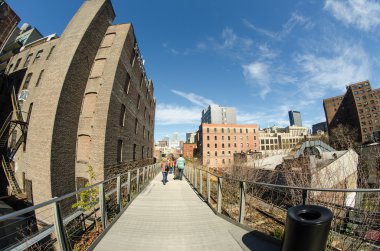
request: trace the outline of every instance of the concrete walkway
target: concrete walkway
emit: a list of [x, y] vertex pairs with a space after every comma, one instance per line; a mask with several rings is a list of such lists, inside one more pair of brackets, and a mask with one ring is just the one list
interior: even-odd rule
[[137, 198], [132, 203], [129, 207], [111, 228], [95, 249], [96, 250], [207, 250], [253, 250], [243, 245], [243, 236], [247, 235], [247, 231], [215, 215], [211, 209], [197, 195], [186, 181], [173, 180], [173, 176], [169, 174], [169, 182], [164, 186], [161, 181], [163, 175], [159, 174]]

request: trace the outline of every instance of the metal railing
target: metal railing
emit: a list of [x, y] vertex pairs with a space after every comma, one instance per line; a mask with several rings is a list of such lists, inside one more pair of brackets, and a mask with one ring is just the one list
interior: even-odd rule
[[269, 235], [281, 240], [283, 236], [287, 209], [295, 205], [308, 204], [320, 205], [328, 208], [333, 212], [334, 216], [328, 240], [328, 250], [380, 250], [380, 189], [344, 189], [314, 188], [282, 185], [236, 179], [225, 174], [221, 175], [196, 167], [186, 167], [185, 172], [185, 177], [194, 188], [217, 214], [231, 219], [250, 228]]
[[134, 169], [106, 180], [87, 186], [76, 191], [50, 200], [37, 205], [7, 214], [0, 217], [0, 250], [44, 250], [52, 248], [58, 248], [61, 250], [85, 250], [96, 241], [98, 237], [106, 232], [109, 228], [127, 208], [131, 202], [150, 181], [158, 174], [160, 167], [157, 163], [143, 167]]

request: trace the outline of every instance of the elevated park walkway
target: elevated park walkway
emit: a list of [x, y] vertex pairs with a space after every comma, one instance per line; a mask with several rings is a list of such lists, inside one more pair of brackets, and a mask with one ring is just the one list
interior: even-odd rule
[[319, 189], [271, 184], [234, 179], [226, 175], [220, 175], [190, 166], [185, 169], [185, 177], [182, 181], [173, 179], [173, 174], [169, 175], [169, 182], [163, 186], [159, 165], [155, 164], [132, 170], [107, 180], [88, 186], [77, 191], [22, 210], [0, 216], [0, 250], [49, 250], [53, 249], [64, 250], [249, 250], [268, 251], [281, 250], [281, 240], [284, 234], [284, 226], [286, 218], [286, 210], [293, 205], [306, 204], [321, 205], [330, 208], [334, 215], [328, 242], [328, 250], [380, 250], [380, 215], [379, 211], [380, 189]]

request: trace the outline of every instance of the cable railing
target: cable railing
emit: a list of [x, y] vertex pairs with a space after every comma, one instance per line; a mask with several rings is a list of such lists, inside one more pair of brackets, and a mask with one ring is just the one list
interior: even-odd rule
[[109, 228], [126, 209], [142, 190], [158, 173], [160, 169], [158, 163], [134, 169], [97, 183], [89, 185], [76, 191], [24, 209], [0, 216], [0, 250], [47, 250], [52, 248], [62, 250], [85, 250], [96, 244], [98, 238], [106, 233]]
[[210, 171], [195, 167], [186, 167], [185, 176], [189, 182], [215, 212], [224, 218], [231, 219], [252, 229], [272, 236], [282, 241], [285, 226], [287, 209], [293, 206], [304, 204], [310, 204], [323, 206], [329, 208], [334, 214], [327, 245], [327, 250], [380, 250], [380, 189], [350, 189], [316, 188], [275, 184], [237, 179], [226, 174], [221, 175]]

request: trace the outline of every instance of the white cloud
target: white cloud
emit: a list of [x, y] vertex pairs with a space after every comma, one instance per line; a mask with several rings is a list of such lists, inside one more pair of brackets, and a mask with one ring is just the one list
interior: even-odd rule
[[186, 99], [192, 103], [199, 106], [204, 107], [209, 107], [207, 106], [211, 104], [215, 104], [213, 101], [202, 96], [192, 93], [185, 93], [180, 91], [174, 90], [170, 90], [177, 95], [182, 97]]
[[291, 16], [285, 24], [283, 24], [281, 31], [277, 32], [270, 31], [256, 26], [252, 23], [245, 19], [243, 19], [243, 24], [247, 26], [247, 27], [273, 39], [279, 40], [283, 39], [291, 33], [291, 31], [296, 27], [294, 26], [300, 25], [307, 29], [309, 29], [313, 28], [314, 24], [309, 18], [307, 18], [296, 12], [293, 12]]
[[245, 50], [249, 49], [253, 44], [253, 42], [251, 39], [240, 37], [237, 35], [235, 33], [231, 28], [227, 27], [225, 27], [222, 32], [222, 36], [223, 42], [219, 47], [225, 49], [231, 49], [235, 47], [239, 47]]
[[190, 124], [199, 125], [200, 121], [202, 109], [197, 107], [186, 107], [174, 105], [164, 104], [159, 103], [156, 108], [156, 125], [171, 125]]
[[334, 17], [342, 22], [346, 25], [351, 25], [364, 31], [368, 31], [380, 25], [380, 3], [376, 1], [370, 0], [326, 0], [325, 4], [324, 9], [330, 12]]
[[371, 69], [370, 58], [361, 46], [357, 45], [350, 45], [342, 43], [340, 45], [336, 44], [330, 56], [325, 56], [317, 55], [312, 53], [298, 54], [295, 59], [300, 71], [303, 75], [303, 79], [302, 83], [297, 83], [307, 97], [316, 99], [324, 96], [328, 90], [340, 90], [343, 92], [345, 87], [347, 84], [361, 81], [369, 79], [371, 76]]
[[271, 91], [270, 84], [270, 76], [268, 70], [269, 66], [265, 63], [256, 61], [249, 64], [243, 65], [242, 66], [243, 70], [243, 74], [246, 79], [251, 85], [260, 87], [260, 94], [261, 98], [265, 98], [266, 94], [267, 94]]

